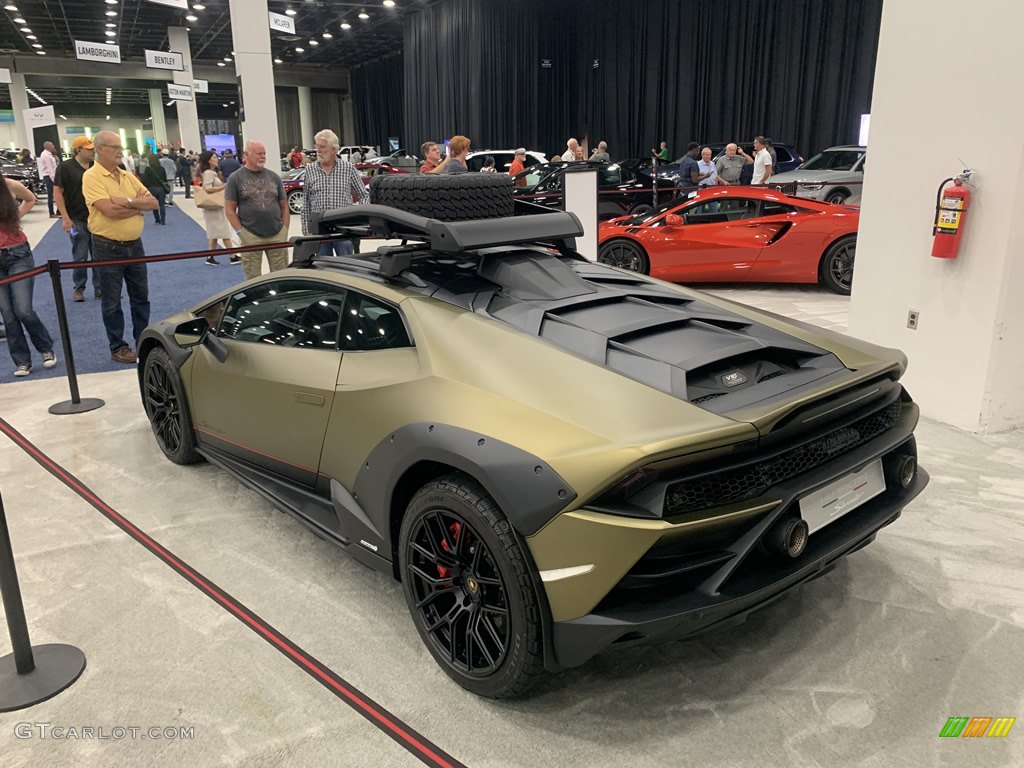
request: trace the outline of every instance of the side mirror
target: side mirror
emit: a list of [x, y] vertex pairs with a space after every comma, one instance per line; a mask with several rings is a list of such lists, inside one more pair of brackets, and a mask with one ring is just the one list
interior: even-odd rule
[[674, 227], [683, 225], [683, 221], [682, 217], [677, 214], [668, 214], [665, 219], [666, 226]]
[[175, 343], [182, 348], [189, 348], [197, 345], [203, 342], [209, 332], [209, 324], [205, 317], [199, 317], [184, 322], [180, 324], [175, 328], [173, 336]]

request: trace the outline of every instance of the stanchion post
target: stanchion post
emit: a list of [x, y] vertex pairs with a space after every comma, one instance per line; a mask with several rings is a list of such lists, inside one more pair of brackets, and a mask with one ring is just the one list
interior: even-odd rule
[[80, 396], [75, 367], [60, 272], [59, 261], [51, 258], [47, 263], [48, 271], [51, 279], [65, 364], [67, 370], [71, 397], [71, 401], [64, 401], [50, 406], [49, 412], [56, 415], [64, 415], [87, 412], [103, 406], [105, 401], [97, 398], [87, 398], [83, 401]]
[[12, 643], [13, 653], [0, 658], [0, 712], [23, 709], [51, 698], [73, 684], [84, 671], [86, 660], [82, 651], [73, 646], [62, 644], [46, 644], [32, 648], [29, 637], [13, 556], [13, 552], [2, 499], [0, 494], [0, 590]]

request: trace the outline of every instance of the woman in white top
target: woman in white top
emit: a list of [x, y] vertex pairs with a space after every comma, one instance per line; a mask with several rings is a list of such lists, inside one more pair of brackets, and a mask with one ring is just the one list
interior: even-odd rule
[[[211, 250], [217, 248], [217, 241], [220, 240], [224, 248], [231, 248], [233, 231], [228, 221], [223, 207], [219, 208], [203, 208], [204, 223]], [[209, 151], [205, 151], [199, 155], [198, 170], [202, 180], [202, 188], [207, 192], [214, 192], [223, 189], [225, 185], [216, 169], [218, 164], [218, 159], [216, 153]], [[213, 255], [206, 258], [206, 264], [212, 266], [220, 265]], [[231, 256], [230, 263], [235, 264], [240, 264], [242, 259], [236, 254]]]

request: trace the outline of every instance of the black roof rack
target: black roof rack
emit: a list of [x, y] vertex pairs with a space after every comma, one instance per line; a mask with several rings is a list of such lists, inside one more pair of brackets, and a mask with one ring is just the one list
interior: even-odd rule
[[579, 219], [571, 213], [557, 211], [536, 215], [457, 221], [443, 221], [412, 214], [390, 206], [369, 204], [342, 208], [313, 215], [313, 228], [319, 235], [291, 238], [294, 245], [293, 264], [308, 263], [316, 254], [320, 241], [329, 236], [344, 233], [365, 237], [369, 236], [427, 243], [431, 250], [454, 253], [466, 250], [537, 241], [554, 242], [564, 251], [574, 250], [576, 237], [582, 236], [583, 230]]

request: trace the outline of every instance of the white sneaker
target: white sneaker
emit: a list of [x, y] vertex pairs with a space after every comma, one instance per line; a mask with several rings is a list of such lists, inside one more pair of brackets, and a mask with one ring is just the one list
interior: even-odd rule
[[51, 368], [55, 366], [57, 362], [55, 352], [51, 351], [41, 355], [42, 363], [45, 368]]
[[16, 368], [14, 375], [16, 377], [23, 377], [28, 376], [31, 372], [31, 365], [21, 365]]

